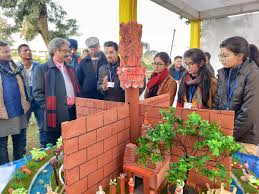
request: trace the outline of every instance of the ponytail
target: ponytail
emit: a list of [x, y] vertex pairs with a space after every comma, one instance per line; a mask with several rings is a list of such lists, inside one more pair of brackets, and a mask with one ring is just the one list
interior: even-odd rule
[[259, 51], [257, 47], [253, 44], [249, 44], [250, 52], [250, 59], [254, 61], [259, 68]]

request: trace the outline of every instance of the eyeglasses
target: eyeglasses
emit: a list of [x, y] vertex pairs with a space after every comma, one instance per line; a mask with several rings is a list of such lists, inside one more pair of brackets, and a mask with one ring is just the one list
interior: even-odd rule
[[59, 51], [61, 51], [65, 53], [67, 53], [71, 50], [65, 49], [59, 49]]
[[189, 67], [194, 65], [196, 63], [190, 62], [189, 63], [185, 63], [186, 67]]
[[235, 55], [230, 54], [230, 55], [223, 54], [219, 54], [218, 56], [219, 60], [227, 60], [225, 59], [229, 58], [233, 56], [237, 56], [239, 54], [235, 53], [233, 54]]
[[220, 54], [218, 56], [219, 60], [226, 60], [229, 56], [228, 55]]
[[152, 65], [157, 66], [164, 66], [166, 64], [158, 63], [153, 62]]

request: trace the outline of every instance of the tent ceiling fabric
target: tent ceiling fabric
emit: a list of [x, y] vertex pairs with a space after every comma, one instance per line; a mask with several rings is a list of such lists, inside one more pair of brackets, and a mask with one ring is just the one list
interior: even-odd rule
[[184, 17], [192, 20], [199, 19], [206, 19], [219, 18], [228, 16], [233, 15], [259, 11], [259, 0], [150, 0], [152, 1], [171, 11], [172, 11]]

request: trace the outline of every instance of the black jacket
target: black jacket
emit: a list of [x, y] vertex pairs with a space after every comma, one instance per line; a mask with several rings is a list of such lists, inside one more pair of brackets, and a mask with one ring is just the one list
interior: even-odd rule
[[99, 59], [97, 63], [97, 68], [95, 71], [93, 62], [90, 57], [85, 57], [80, 63], [78, 67], [77, 65], [76, 71], [78, 80], [81, 87], [81, 96], [85, 98], [102, 99], [103, 99], [103, 97], [99, 92], [98, 94], [97, 89], [98, 73], [101, 66], [107, 64], [107, 61], [105, 56], [103, 52], [100, 52], [98, 56]]
[[[230, 110], [235, 111], [234, 130], [234, 136], [235, 140], [240, 142], [254, 144], [256, 145], [259, 144], [259, 119], [258, 115], [259, 107], [259, 69], [254, 62], [247, 60], [241, 66], [240, 72], [237, 77], [236, 86], [232, 97], [230, 103]], [[218, 72], [219, 77], [217, 85], [217, 91], [216, 95], [214, 99], [214, 108], [220, 110], [227, 110], [227, 89], [228, 75], [229, 69], [222, 68]], [[232, 88], [234, 81], [237, 69], [232, 71], [231, 78], [231, 88]]]
[[[118, 68], [120, 64], [120, 60], [119, 59], [115, 65], [113, 65], [108, 63], [108, 64], [101, 66], [99, 70], [99, 74], [97, 86], [97, 90], [102, 94], [103, 94], [104, 100], [111, 101], [125, 102], [125, 94], [124, 90], [120, 87], [120, 81], [117, 72], [117, 68]], [[108, 81], [110, 81], [114, 82], [114, 88], [108, 88], [108, 90], [104, 91], [102, 87], [103, 82], [103, 78], [106, 76], [108, 76]], [[109, 77], [112, 77], [112, 80], [110, 80], [111, 78]]]
[[[40, 106], [44, 112], [44, 129], [49, 131], [53, 130], [57, 130], [57, 131], [61, 130], [61, 123], [70, 120], [68, 109], [67, 101], [67, 97], [65, 84], [63, 76], [61, 72], [56, 66], [54, 63], [52, 57], [47, 63], [40, 65], [38, 65], [35, 69], [35, 71], [33, 77], [33, 96], [35, 100]], [[56, 90], [55, 92], [57, 100], [56, 108], [57, 122], [57, 127], [54, 129], [47, 128], [46, 107], [46, 93], [47, 93], [45, 84], [48, 71], [51, 68], [55, 68], [56, 71], [55, 82], [50, 84], [55, 84], [55, 88]], [[69, 71], [67, 71], [74, 88], [75, 96], [77, 96], [76, 91], [76, 83], [75, 83], [73, 78]], [[73, 67], [65, 63], [65, 66], [73, 68]], [[52, 85], [48, 85], [49, 88]]]

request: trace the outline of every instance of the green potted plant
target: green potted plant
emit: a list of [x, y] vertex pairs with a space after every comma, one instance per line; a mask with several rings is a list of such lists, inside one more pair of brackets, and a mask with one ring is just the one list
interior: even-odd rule
[[[193, 170], [204, 176], [209, 177], [214, 183], [218, 181], [228, 181], [226, 167], [219, 162], [226, 157], [239, 150], [240, 150], [240, 146], [234, 141], [233, 137], [224, 135], [220, 130], [220, 126], [201, 119], [201, 116], [195, 113], [194, 112], [188, 115], [188, 119], [184, 121], [176, 117], [174, 113], [175, 109], [170, 107], [169, 110], [161, 110], [161, 114], [163, 115], [163, 123], [158, 124], [147, 132], [146, 136], [138, 139], [139, 145], [137, 149], [137, 154], [140, 162], [146, 164], [148, 157], [154, 164], [162, 159], [162, 155], [155, 151], [162, 141], [170, 151], [174, 145], [175, 146], [182, 151], [183, 155], [175, 155], [175, 153], [169, 153], [173, 156], [174, 155], [179, 158], [178, 162], [170, 163], [170, 168], [166, 177], [168, 183], [175, 185], [178, 183], [184, 183], [184, 192], [187, 188], [186, 183], [188, 179], [189, 172]], [[194, 141], [190, 144], [185, 142], [189, 138], [194, 138], [199, 141]], [[173, 193], [176, 186], [169, 189]]]

